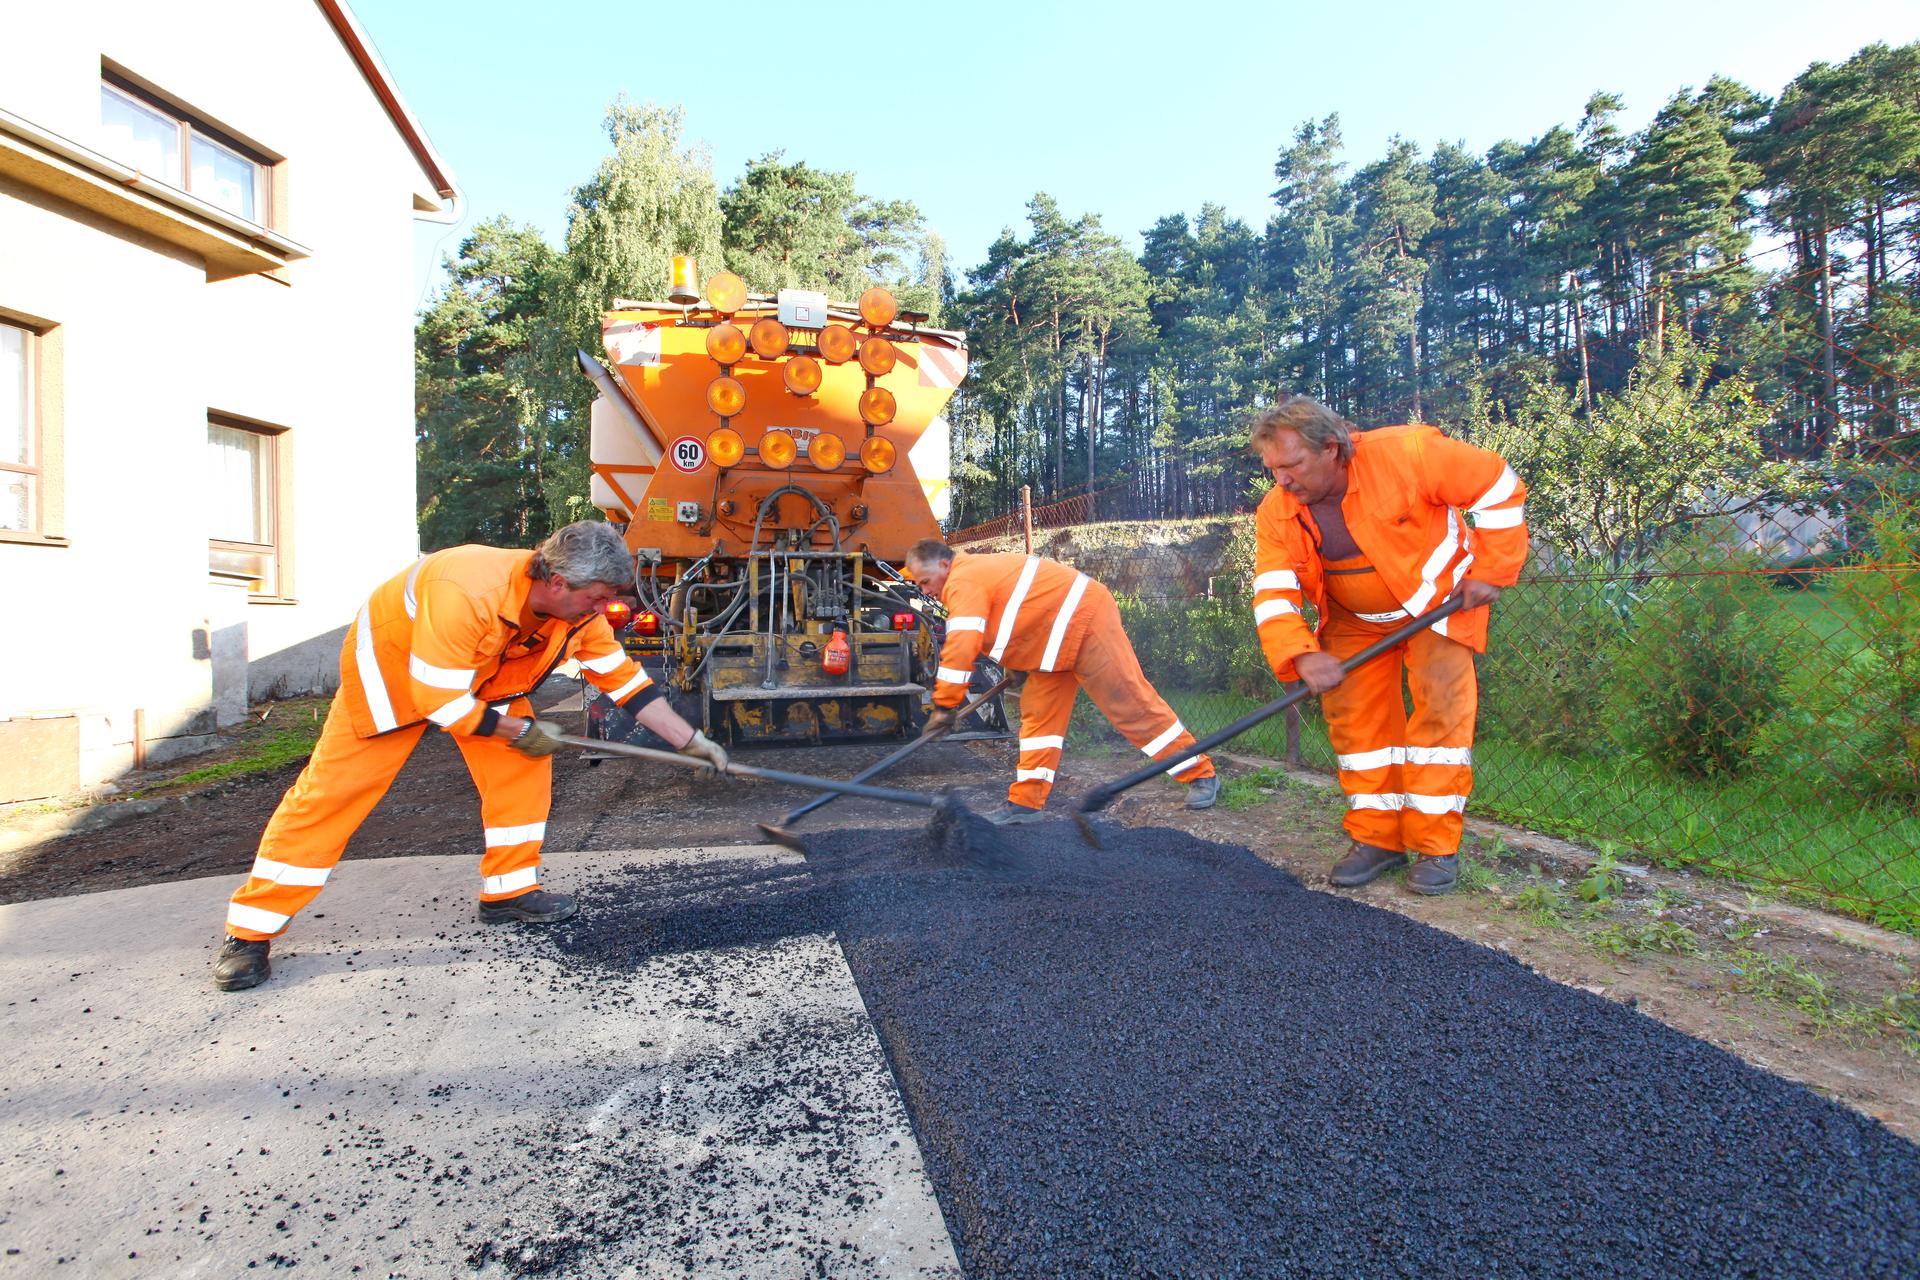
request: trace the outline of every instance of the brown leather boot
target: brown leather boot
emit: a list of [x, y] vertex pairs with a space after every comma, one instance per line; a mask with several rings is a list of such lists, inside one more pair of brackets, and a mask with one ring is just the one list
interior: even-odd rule
[[1457, 885], [1458, 873], [1458, 855], [1427, 855], [1418, 857], [1407, 878], [1408, 887], [1415, 893], [1426, 895], [1439, 895], [1450, 891]]
[[1355, 841], [1351, 843], [1348, 853], [1334, 865], [1330, 873], [1331, 883], [1339, 887], [1358, 887], [1405, 863], [1405, 853], [1385, 849]]

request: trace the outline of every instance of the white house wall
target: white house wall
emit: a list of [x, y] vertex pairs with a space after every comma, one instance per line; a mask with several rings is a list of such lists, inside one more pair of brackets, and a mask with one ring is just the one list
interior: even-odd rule
[[[0, 307], [58, 323], [64, 340], [64, 546], [0, 545], [0, 718], [83, 711], [81, 780], [107, 778], [130, 762], [134, 708], [145, 709], [147, 735], [191, 740], [211, 728], [216, 652], [231, 653], [241, 623], [252, 693], [314, 691], [337, 683], [337, 639], [370, 588], [416, 554], [413, 424], [413, 200], [426, 186], [420, 166], [318, 7], [303, 0], [170, 6], [111, 1], [80, 6], [34, 6], [12, 16], [0, 52], [0, 107], [91, 149], [105, 150], [98, 117], [101, 58], [120, 64], [252, 143], [287, 157], [288, 214], [275, 228], [313, 253], [287, 270], [289, 285], [257, 275], [208, 284], [201, 262], [184, 251], [0, 178]], [[209, 584], [205, 428], [211, 410], [291, 431], [291, 604], [240, 603], [233, 590]], [[243, 695], [227, 684], [227, 714]]]

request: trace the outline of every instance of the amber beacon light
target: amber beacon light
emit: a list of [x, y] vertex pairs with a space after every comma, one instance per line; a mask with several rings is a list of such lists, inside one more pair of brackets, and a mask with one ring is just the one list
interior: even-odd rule
[[729, 418], [739, 413], [744, 406], [746, 396], [743, 385], [733, 377], [719, 377], [709, 383], [706, 392], [707, 404], [714, 413], [723, 418]]
[[677, 304], [691, 304], [699, 301], [700, 291], [696, 260], [692, 255], [676, 254], [671, 258], [669, 300]]
[[754, 324], [749, 333], [749, 342], [755, 353], [763, 359], [773, 360], [786, 353], [789, 343], [788, 329], [776, 319], [765, 316]]
[[721, 366], [731, 366], [743, 358], [747, 347], [746, 337], [738, 327], [731, 323], [723, 323], [708, 330], [705, 339], [705, 346], [708, 353]]
[[837, 470], [847, 457], [845, 445], [839, 436], [825, 431], [813, 437], [809, 444], [809, 459], [816, 468], [824, 472]]
[[788, 390], [797, 396], [811, 396], [819, 389], [822, 381], [822, 370], [818, 361], [806, 356], [798, 356], [787, 362], [782, 368], [783, 382]]
[[829, 324], [819, 333], [818, 348], [820, 353], [828, 362], [836, 365], [841, 364], [854, 357], [858, 349], [858, 342], [851, 330], [842, 324]]
[[797, 447], [794, 438], [785, 431], [770, 430], [763, 435], [758, 447], [759, 457], [764, 464], [772, 468], [783, 470], [792, 466], [797, 455]]
[[741, 435], [731, 428], [719, 428], [710, 433], [706, 438], [708, 456], [717, 467], [723, 470], [737, 465], [744, 457], [744, 444]]
[[862, 444], [860, 452], [862, 465], [871, 473], [878, 474], [891, 470], [895, 463], [897, 455], [896, 447], [890, 440], [879, 436], [870, 436]]
[[886, 288], [875, 286], [864, 291], [859, 299], [858, 308], [863, 320], [873, 329], [883, 328], [892, 322], [898, 314], [898, 305], [893, 295]]
[[897, 403], [893, 394], [885, 388], [876, 386], [867, 388], [859, 397], [858, 407], [861, 418], [871, 426], [883, 426], [893, 421], [897, 411]]
[[706, 282], [706, 297], [709, 304], [715, 311], [731, 316], [745, 304], [747, 291], [743, 279], [732, 272], [723, 271], [717, 273]]

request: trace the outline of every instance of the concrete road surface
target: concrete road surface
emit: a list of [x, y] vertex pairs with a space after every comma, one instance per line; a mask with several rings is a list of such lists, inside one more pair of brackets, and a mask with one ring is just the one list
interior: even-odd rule
[[[218, 994], [206, 979], [231, 878], [197, 880], [0, 907], [0, 1275], [229, 1276], [293, 1266], [324, 1276], [520, 1275], [957, 1276], [959, 1271], [902, 1105], [838, 945], [820, 933], [655, 957], [617, 978], [564, 966], [528, 926], [481, 927], [474, 918], [475, 859], [431, 857], [348, 863], [275, 951], [273, 980], [250, 993]], [[558, 891], [608, 868], [702, 863], [731, 876], [793, 858], [780, 849], [730, 848], [548, 855], [545, 883]]]

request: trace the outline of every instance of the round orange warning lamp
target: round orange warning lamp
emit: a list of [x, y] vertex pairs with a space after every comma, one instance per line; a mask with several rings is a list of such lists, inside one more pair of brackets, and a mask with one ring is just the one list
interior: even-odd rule
[[854, 357], [858, 348], [857, 340], [851, 330], [845, 326], [837, 323], [825, 326], [820, 332], [817, 345], [820, 353], [827, 361], [836, 365]]
[[749, 335], [749, 341], [755, 353], [764, 359], [773, 360], [784, 354], [789, 346], [789, 336], [786, 327], [774, 317], [763, 317], [752, 326]]
[[769, 430], [762, 436], [758, 448], [759, 457], [767, 466], [777, 469], [786, 469], [792, 465], [797, 455], [797, 447], [793, 437], [785, 431]]
[[898, 305], [893, 295], [885, 288], [876, 286], [866, 290], [859, 299], [858, 308], [863, 319], [870, 327], [881, 328], [891, 323], [898, 314]]
[[708, 457], [718, 468], [725, 469], [737, 465], [744, 457], [744, 444], [741, 435], [731, 428], [719, 428], [710, 433], [706, 439]]
[[710, 409], [719, 417], [728, 418], [740, 412], [744, 408], [745, 394], [743, 385], [735, 378], [724, 376], [710, 382], [706, 390], [706, 399]]
[[810, 396], [820, 388], [823, 375], [819, 362], [808, 356], [798, 356], [785, 363], [782, 368], [783, 381], [790, 392], [800, 396]]
[[864, 371], [877, 377], [886, 374], [894, 367], [897, 356], [893, 344], [883, 337], [874, 336], [867, 339], [859, 345], [859, 361]]
[[845, 460], [846, 452], [845, 445], [839, 436], [824, 431], [813, 437], [809, 445], [809, 457], [814, 466], [822, 471], [832, 471], [838, 469]]
[[891, 470], [895, 463], [897, 455], [896, 447], [891, 440], [878, 436], [868, 436], [861, 445], [860, 455], [862, 464], [870, 473], [879, 474]]
[[859, 396], [858, 407], [862, 420], [873, 426], [882, 426], [892, 421], [898, 411], [895, 396], [887, 389], [875, 386], [867, 389]]
[[731, 315], [745, 304], [747, 290], [744, 282], [737, 274], [721, 270], [706, 282], [706, 298], [711, 307], [722, 314]]
[[721, 366], [731, 366], [744, 357], [747, 345], [746, 337], [738, 327], [730, 322], [709, 328], [705, 340], [706, 351]]

